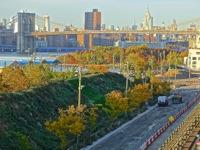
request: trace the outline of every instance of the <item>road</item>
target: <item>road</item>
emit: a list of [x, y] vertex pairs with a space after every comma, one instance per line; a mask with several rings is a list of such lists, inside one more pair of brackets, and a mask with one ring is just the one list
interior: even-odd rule
[[184, 89], [179, 89], [179, 91], [183, 97], [183, 99], [184, 103], [182, 104], [175, 105], [170, 102], [168, 107], [156, 107], [147, 113], [138, 118], [122, 128], [115, 131], [110, 135], [105, 138], [101, 139], [100, 139], [90, 146], [82, 149], [85, 150], [136, 150], [154, 133], [165, 124], [169, 116], [174, 115], [184, 107], [185, 107], [187, 102], [191, 100], [195, 97], [196, 90], [192, 89], [188, 89], [186, 88]]
[[180, 124], [190, 113], [194, 107], [193, 105], [189, 110], [185, 113], [174, 123], [160, 136], [159, 137], [155, 142], [150, 145], [147, 150], [155, 150], [159, 148], [167, 139], [172, 133]]

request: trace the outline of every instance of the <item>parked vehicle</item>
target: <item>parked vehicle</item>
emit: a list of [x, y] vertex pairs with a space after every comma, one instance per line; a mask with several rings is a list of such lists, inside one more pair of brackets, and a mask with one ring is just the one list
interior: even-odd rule
[[199, 140], [196, 144], [195, 150], [200, 150], [200, 142]]
[[168, 97], [166, 96], [159, 96], [158, 99], [158, 105], [159, 107], [168, 106]]
[[174, 104], [178, 104], [183, 103], [182, 96], [180, 94], [176, 93], [174, 95], [173, 93], [172, 102]]

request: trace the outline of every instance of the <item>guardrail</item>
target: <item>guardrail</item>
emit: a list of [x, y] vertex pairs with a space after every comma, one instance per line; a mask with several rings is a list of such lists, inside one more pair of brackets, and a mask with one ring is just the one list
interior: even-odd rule
[[171, 135], [165, 142], [161, 147], [160, 150], [171, 149], [177, 148], [182, 149], [186, 143], [187, 140], [190, 136], [193, 130], [197, 127], [198, 127], [200, 119], [200, 105], [198, 105], [191, 113], [179, 126]]
[[178, 119], [186, 112], [195, 104], [200, 101], [200, 94], [197, 96], [191, 101], [187, 104], [187, 106], [182, 109], [176, 114], [173, 122], [169, 122], [169, 121], [164, 124], [163, 127], [162, 127], [155, 133], [149, 138], [146, 141], [139, 149], [140, 150], [145, 150], [153, 143], [157, 140], [159, 136], [163, 134], [167, 129], [170, 126]]

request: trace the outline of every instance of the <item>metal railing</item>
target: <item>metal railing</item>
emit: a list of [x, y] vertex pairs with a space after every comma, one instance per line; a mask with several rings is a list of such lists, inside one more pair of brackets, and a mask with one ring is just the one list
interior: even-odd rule
[[[200, 124], [200, 105], [197, 105], [187, 117], [178, 127], [164, 143], [160, 148], [160, 150], [171, 150], [178, 149], [176, 150], [183, 149], [188, 139], [193, 132]], [[191, 143], [192, 145], [192, 140]]]

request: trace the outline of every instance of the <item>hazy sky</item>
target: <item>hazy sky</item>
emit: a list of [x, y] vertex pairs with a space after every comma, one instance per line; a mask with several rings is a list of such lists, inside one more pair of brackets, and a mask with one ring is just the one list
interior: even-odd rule
[[185, 20], [190, 20], [196, 18], [200, 16], [200, 0], [0, 0], [0, 17], [8, 18], [11, 16], [15, 15], [18, 11], [23, 9], [27, 9], [32, 12], [35, 12], [41, 16], [47, 14], [51, 16], [51, 20], [62, 23], [67, 24], [73, 24], [82, 27], [84, 18], [84, 12], [92, 10], [93, 8], [97, 8], [102, 11], [103, 17], [103, 21], [107, 26], [112, 24], [121, 26], [124, 25], [132, 25], [134, 21], [134, 17], [136, 19], [136, 23], [139, 24], [143, 21], [144, 12], [148, 6], [156, 24], [161, 24], [164, 20], [167, 24], [172, 22], [173, 18], [177, 19], [178, 22], [181, 22]]

